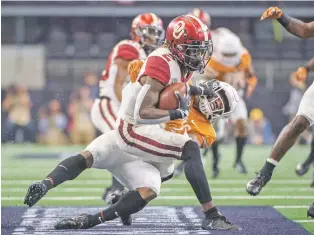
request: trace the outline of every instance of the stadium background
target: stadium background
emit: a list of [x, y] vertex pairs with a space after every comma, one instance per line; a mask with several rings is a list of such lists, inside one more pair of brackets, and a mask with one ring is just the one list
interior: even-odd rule
[[[108, 54], [114, 45], [120, 40], [129, 37], [131, 19], [139, 13], [152, 11], [162, 18], [165, 26], [175, 16], [189, 12], [197, 6], [211, 14], [213, 28], [226, 27], [239, 35], [244, 45], [251, 52], [259, 83], [254, 94], [248, 101], [249, 109], [260, 108], [272, 124], [273, 133], [277, 135], [289, 118], [282, 113], [282, 108], [287, 101], [291, 87], [288, 82], [290, 73], [314, 55], [314, 39], [302, 40], [287, 33], [273, 21], [259, 22], [260, 14], [269, 6], [278, 4], [278, 2], [261, 1], [255, 2], [246, 1], [200, 2], [195, 1], [183, 2], [162, 1], [158, 2], [119, 1], [105, 2], [14, 2], [2, 2], [1, 41], [2, 48], [1, 99], [3, 101], [8, 88], [15, 83], [21, 84], [28, 89], [33, 105], [31, 110], [33, 125], [37, 126], [39, 109], [53, 98], [57, 98], [65, 111], [69, 101], [71, 92], [82, 86], [84, 74], [92, 72], [99, 76], [104, 68]], [[244, 161], [248, 163], [249, 176], [239, 175], [231, 169], [235, 149], [232, 145], [223, 147], [222, 172], [218, 180], [209, 180], [217, 205], [272, 205], [290, 219], [297, 221], [314, 233], [314, 225], [305, 218], [306, 207], [314, 200], [313, 189], [309, 188], [311, 173], [300, 179], [293, 172], [297, 163], [303, 160], [308, 152], [308, 146], [295, 146], [277, 170], [273, 181], [265, 189], [260, 197], [250, 198], [244, 191], [246, 181], [262, 164], [268, 153], [270, 148], [265, 146], [249, 146], [245, 152]], [[45, 176], [64, 155], [52, 154], [53, 158], [47, 153], [71, 153], [81, 150], [82, 146], [47, 147], [30, 143], [20, 144], [4, 143], [1, 148], [2, 162], [2, 206], [20, 206], [28, 184]], [[38, 205], [92, 205], [103, 205], [100, 196], [104, 185], [109, 182], [110, 177], [107, 173], [92, 171], [79, 177], [77, 182], [70, 182], [49, 194], [46, 200], [42, 200]], [[197, 205], [190, 187], [184, 183], [185, 177], [166, 184], [162, 191], [162, 197], [152, 205]], [[279, 3], [286, 13], [305, 21], [313, 20], [314, 2], [291, 1]], [[6, 134], [3, 130], [7, 119], [7, 113], [1, 110], [2, 141], [6, 139]], [[210, 161], [206, 161], [207, 174], [210, 174]], [[313, 80], [313, 74], [308, 81]]]

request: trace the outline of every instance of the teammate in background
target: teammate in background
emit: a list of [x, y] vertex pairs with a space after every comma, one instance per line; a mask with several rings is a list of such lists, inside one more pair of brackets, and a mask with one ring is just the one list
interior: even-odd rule
[[[305, 92], [300, 104], [298, 112], [294, 119], [289, 124], [284, 127], [274, 145], [269, 157], [260, 171], [255, 177], [247, 183], [246, 189], [248, 193], [254, 196], [259, 194], [264, 186], [270, 181], [273, 171], [280, 161], [291, 147], [294, 145], [300, 134], [314, 123], [314, 108], [313, 104], [314, 96], [314, 81]], [[261, 20], [268, 18], [276, 19], [290, 32], [300, 37], [309, 37], [314, 36], [314, 22], [306, 24], [298, 20], [283, 14], [281, 10], [277, 7], [270, 7], [262, 14]], [[298, 69], [297, 74], [297, 78], [301, 80], [305, 80], [309, 71], [314, 71], [314, 59], [312, 59], [304, 66]], [[308, 210], [308, 215], [314, 218], [314, 202]], [[313, 144], [312, 149], [313, 151]]]
[[291, 17], [286, 14], [284, 14], [282, 10], [280, 8], [276, 7], [269, 7], [262, 15], [260, 19], [261, 21], [265, 19], [277, 19], [277, 20], [287, 31], [296, 36], [302, 38], [307, 38], [314, 37], [314, 21], [312, 21], [308, 23], [303, 22], [300, 20]]
[[48, 190], [65, 181], [76, 177], [88, 167], [107, 167], [101, 169], [109, 169], [120, 181], [129, 186], [130, 190], [123, 195], [118, 201], [99, 213], [92, 215], [85, 215], [63, 220], [55, 226], [59, 229], [85, 229], [119, 217], [124, 218], [143, 209], [147, 204], [159, 194], [161, 181], [160, 177], [166, 176], [170, 179], [175, 159], [185, 161], [185, 174], [201, 205], [205, 215], [202, 225], [202, 229], [209, 230], [217, 229], [222, 230], [239, 229], [236, 225], [231, 224], [225, 217], [221, 215], [213, 204], [208, 184], [201, 160], [198, 144], [192, 140], [186, 135], [170, 132], [160, 127], [161, 124], [171, 120], [182, 119], [188, 116], [190, 99], [189, 95], [202, 97], [204, 106], [201, 110], [215, 118], [231, 111], [233, 101], [237, 99], [234, 92], [225, 92], [211, 82], [205, 83], [198, 87], [191, 85], [186, 96], [176, 94], [179, 105], [178, 109], [168, 110], [163, 110], [156, 107], [159, 101], [159, 94], [168, 85], [180, 82], [187, 83], [194, 71], [202, 71], [210, 58], [212, 46], [208, 29], [198, 18], [188, 15], [178, 17], [171, 21], [167, 29], [165, 46], [156, 50], [146, 59], [136, 80], [131, 80], [123, 90], [123, 97], [121, 107], [119, 111], [119, 125], [117, 129], [99, 137], [82, 153], [65, 160], [41, 182], [31, 185], [25, 199], [25, 204], [32, 206], [45, 195]]
[[[145, 13], [136, 16], [132, 22], [131, 36], [131, 40], [123, 40], [116, 44], [110, 54], [106, 65], [106, 69], [103, 71], [101, 79], [99, 82], [99, 98], [95, 100], [91, 112], [92, 121], [95, 127], [104, 134], [116, 127], [116, 120], [122, 97], [122, 90], [127, 81], [128, 72], [127, 69], [130, 62], [136, 59], [145, 59], [147, 55], [159, 46], [164, 37], [164, 31], [162, 21], [160, 18], [153, 13]], [[112, 178], [112, 186], [107, 187], [103, 195], [103, 200], [108, 203], [111, 201], [111, 194], [121, 194], [123, 187], [113, 176]]]

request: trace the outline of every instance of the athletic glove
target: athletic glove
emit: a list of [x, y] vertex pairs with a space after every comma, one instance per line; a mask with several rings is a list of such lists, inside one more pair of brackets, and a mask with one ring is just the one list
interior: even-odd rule
[[266, 10], [265, 10], [260, 19], [260, 21], [261, 21], [265, 19], [277, 19], [281, 18], [281, 17], [283, 14], [281, 9], [277, 7], [270, 7]]
[[190, 92], [188, 91], [186, 95], [182, 96], [178, 91], [175, 91], [175, 94], [178, 100], [179, 105], [178, 109], [174, 110], [169, 110], [169, 112], [170, 120], [183, 119], [187, 117], [189, 112], [190, 106], [191, 98], [189, 94]]

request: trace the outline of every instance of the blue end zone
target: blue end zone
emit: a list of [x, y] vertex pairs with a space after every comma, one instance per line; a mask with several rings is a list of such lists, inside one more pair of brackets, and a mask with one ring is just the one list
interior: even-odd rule
[[198, 207], [162, 207], [164, 206], [155, 207], [151, 206], [144, 209], [144, 210], [133, 216], [133, 225], [129, 227], [122, 226], [119, 220], [112, 221], [95, 227], [95, 228], [88, 230], [72, 231], [74, 230], [57, 231], [53, 229], [54, 222], [66, 217], [70, 217], [84, 213], [97, 213], [102, 208], [88, 207], [36, 207], [28, 209], [20, 207], [8, 207], [2, 208], [2, 234], [9, 234], [22, 235], [33, 234], [58, 235], [81, 234], [85, 235], [100, 234], [120, 235], [130, 234], [149, 235], [156, 234], [160, 235], [181, 234], [189, 235], [208, 234], [218, 234], [229, 235], [233, 234], [250, 235], [311, 235], [304, 229], [300, 225], [285, 218], [272, 207], [259, 206], [253, 207], [243, 207], [229, 206], [219, 207], [219, 209], [230, 221], [239, 225], [243, 229], [240, 231], [206, 231], [199, 229], [204, 216]]

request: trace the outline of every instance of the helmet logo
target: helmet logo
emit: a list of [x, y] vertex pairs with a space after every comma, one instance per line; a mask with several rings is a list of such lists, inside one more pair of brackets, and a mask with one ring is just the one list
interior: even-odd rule
[[185, 23], [184, 21], [179, 21], [175, 24], [173, 32], [173, 36], [175, 39], [179, 39], [182, 35], [184, 33]]

